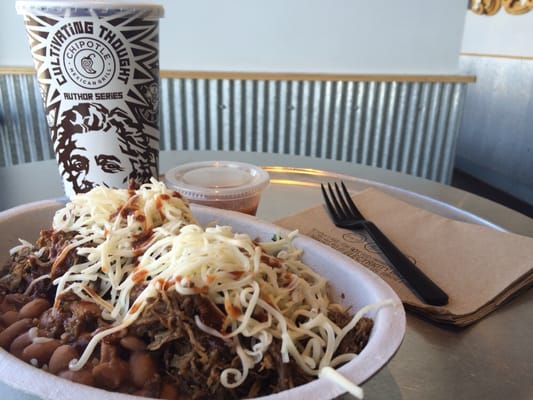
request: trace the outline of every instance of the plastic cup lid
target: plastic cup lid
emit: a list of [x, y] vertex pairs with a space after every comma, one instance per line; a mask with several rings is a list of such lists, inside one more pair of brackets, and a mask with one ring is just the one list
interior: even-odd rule
[[199, 162], [183, 164], [173, 168], [165, 173], [165, 180], [167, 185], [180, 193], [186, 198], [200, 200], [218, 200], [233, 199], [249, 197], [256, 194], [265, 188], [269, 182], [269, 177], [268, 173], [259, 167], [249, 164], [230, 161], [207, 161], [205, 162]]
[[140, 10], [150, 13], [144, 17], [160, 18], [164, 16], [164, 9], [162, 5], [150, 2], [146, 0], [114, 0], [110, 1], [94, 0], [16, 0], [16, 9], [18, 14], [33, 13], [37, 11], [45, 11], [52, 12], [56, 10], [68, 8], [77, 9], [108, 10], [112, 10], [116, 9], [121, 10], [128, 8], [135, 10]]

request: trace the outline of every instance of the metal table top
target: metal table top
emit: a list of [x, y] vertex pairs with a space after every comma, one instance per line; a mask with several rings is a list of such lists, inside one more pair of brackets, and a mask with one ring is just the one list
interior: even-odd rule
[[[475, 398], [492, 399], [510, 398], [515, 399], [533, 399], [533, 349], [530, 331], [533, 324], [533, 291], [529, 290], [472, 326], [462, 329], [438, 326], [408, 313], [406, 335], [397, 353], [385, 367], [363, 385], [366, 399], [471, 399]], [[261, 219], [272, 221], [321, 203], [319, 183], [342, 174], [342, 178], [349, 180], [352, 190], [361, 190], [367, 187], [378, 187], [403, 200], [451, 218], [485, 225], [533, 237], [533, 220], [519, 213], [480, 197], [445, 185], [398, 173], [361, 165], [313, 158], [255, 153], [213, 152], [175, 152], [161, 153], [161, 173], [179, 163], [206, 160], [235, 160], [265, 166], [272, 179], [261, 200], [257, 215]], [[0, 169], [0, 183], [4, 189], [0, 195], [0, 210], [32, 201], [63, 196], [61, 185], [54, 160]], [[35, 399], [1, 384], [0, 399]]]

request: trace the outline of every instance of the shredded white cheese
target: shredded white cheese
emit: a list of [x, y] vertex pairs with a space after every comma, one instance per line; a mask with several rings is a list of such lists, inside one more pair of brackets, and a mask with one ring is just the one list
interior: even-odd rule
[[[73, 360], [69, 366], [74, 370], [82, 368], [101, 339], [132, 324], [142, 312], [149, 298], [156, 298], [159, 290], [174, 290], [183, 295], [206, 294], [225, 312], [225, 330], [221, 332], [196, 319], [197, 326], [205, 332], [233, 342], [241, 362], [241, 369], [228, 368], [221, 375], [221, 383], [228, 388], [235, 387], [244, 382], [250, 369], [261, 362], [274, 337], [281, 340], [282, 360], [287, 363], [292, 358], [306, 373], [316, 376], [327, 367], [334, 367], [353, 358], [356, 354], [344, 354], [335, 358], [333, 356], [341, 341], [365, 313], [384, 304], [374, 304], [359, 310], [347, 326], [341, 329], [327, 317], [328, 310], [338, 306], [330, 304], [326, 279], [313, 271], [301, 261], [301, 251], [293, 246], [292, 240], [296, 232], [272, 242], [258, 244], [246, 234], [234, 233], [230, 226], [200, 227], [185, 201], [160, 182], [153, 180], [136, 191], [111, 189], [99, 187], [86, 194], [76, 196], [54, 216], [53, 229], [77, 232], [76, 238], [65, 251], [76, 251], [88, 261], [74, 266], [54, 282], [57, 286], [56, 302], [65, 292], [72, 291], [82, 299], [98, 304], [103, 310], [102, 316], [111, 322], [112, 327], [94, 335], [79, 360]], [[131, 305], [130, 293], [138, 285], [144, 288]], [[242, 341], [243, 336], [253, 340]]]

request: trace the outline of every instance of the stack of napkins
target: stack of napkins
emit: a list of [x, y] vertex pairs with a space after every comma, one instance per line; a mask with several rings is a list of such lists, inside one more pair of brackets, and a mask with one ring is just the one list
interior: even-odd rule
[[289, 229], [298, 229], [300, 233], [311, 237], [332, 247], [357, 261], [383, 278], [398, 294], [406, 308], [436, 322], [461, 326], [466, 326], [484, 317], [510, 298], [527, 289], [533, 282], [533, 238], [495, 230], [488, 227], [454, 220], [437, 215], [411, 205], [375, 189], [368, 189], [352, 196], [365, 218], [374, 222], [391, 241], [407, 256], [411, 258], [420, 269], [449, 295], [449, 304], [439, 307], [426, 305], [407, 286], [365, 232], [345, 230], [335, 227], [324, 208], [320, 205], [277, 221], [276, 224]]

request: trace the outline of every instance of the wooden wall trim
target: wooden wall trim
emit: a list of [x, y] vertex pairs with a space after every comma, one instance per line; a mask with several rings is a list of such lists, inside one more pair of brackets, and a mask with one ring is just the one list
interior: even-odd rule
[[[428, 75], [418, 74], [414, 75], [406, 74], [342, 74], [310, 73], [282, 73], [260, 72], [235, 72], [213, 71], [193, 71], [161, 70], [160, 75], [163, 78], [215, 79], [256, 80], [293, 80], [316, 81], [372, 81], [391, 82], [395, 81], [408, 82], [439, 82], [462, 83], [474, 83], [476, 80], [476, 76], [470, 75]], [[35, 74], [33, 67], [0, 67], [0, 75], [15, 74]]]
[[476, 77], [469, 75], [424, 75], [394, 74], [359, 74], [293, 73], [249, 72], [231, 72], [199, 71], [179, 71], [161, 70], [161, 77], [168, 78], [185, 78], [208, 79], [271, 80], [293, 80], [316, 81], [379, 81], [390, 82], [394, 81], [411, 82], [442, 82], [465, 83], [472, 83], [476, 81]]
[[531, 61], [533, 60], [533, 56], [528, 56], [500, 54], [477, 53], [475, 53], [465, 52], [460, 54], [460, 56], [468, 57], [481, 58], [498, 58], [516, 60], [520, 60]]

